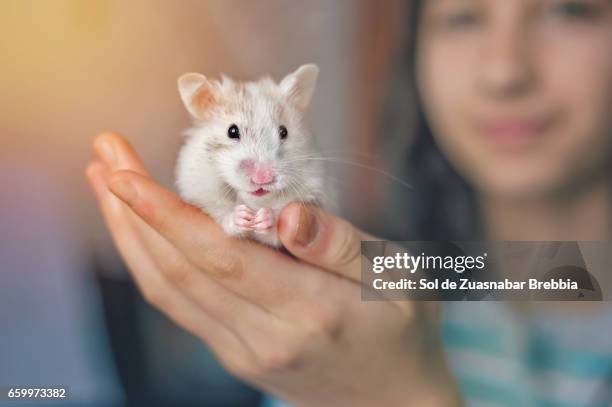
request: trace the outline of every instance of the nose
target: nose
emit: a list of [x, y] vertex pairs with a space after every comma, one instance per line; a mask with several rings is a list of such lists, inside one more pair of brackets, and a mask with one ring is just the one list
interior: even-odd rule
[[275, 171], [270, 167], [256, 166], [254, 170], [250, 176], [251, 181], [256, 184], [268, 184], [274, 182], [276, 177]]
[[526, 29], [515, 24], [500, 24], [493, 29], [488, 38], [484, 40], [480, 63], [478, 67], [481, 90], [498, 97], [509, 97], [527, 92], [532, 87], [534, 77], [531, 45], [532, 41], [527, 36]]
[[276, 172], [272, 165], [265, 163], [257, 163], [252, 160], [245, 160], [240, 163], [240, 167], [247, 175], [254, 184], [263, 185], [273, 183], [276, 179]]

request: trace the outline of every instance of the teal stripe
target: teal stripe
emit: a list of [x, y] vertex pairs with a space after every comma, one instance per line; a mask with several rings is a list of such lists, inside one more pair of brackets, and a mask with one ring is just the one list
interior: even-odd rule
[[284, 402], [280, 400], [273, 398], [273, 396], [268, 395], [263, 397], [262, 401], [260, 402], [259, 407], [291, 407], [291, 405]]
[[612, 377], [612, 355], [573, 349], [563, 349], [553, 346], [542, 338], [534, 338], [531, 344], [529, 352], [525, 356], [525, 363], [529, 368], [537, 370], [552, 370], [566, 375], [584, 379], [605, 378]]
[[499, 406], [544, 407], [611, 407], [606, 403], [596, 403], [576, 404], [576, 402], [568, 402], [561, 400], [551, 400], [535, 396], [535, 399], [530, 399], [531, 390], [523, 386], [514, 386], [492, 380], [490, 377], [479, 377], [463, 372], [457, 372], [457, 378], [461, 393], [467, 402], [473, 401], [484, 402]]
[[444, 343], [452, 348], [472, 349], [492, 355], [516, 358], [519, 355], [514, 351], [513, 343], [509, 340], [510, 336], [504, 336], [499, 330], [486, 327], [472, 327], [447, 321], [442, 324], [442, 334]]
[[460, 372], [458, 375], [458, 383], [463, 395], [466, 400], [486, 402], [497, 405], [510, 406], [529, 406], [523, 396], [524, 390], [509, 386], [503, 383], [494, 381], [490, 378], [478, 377]]
[[509, 335], [503, 335], [500, 330], [483, 327], [471, 327], [456, 323], [444, 322], [442, 326], [442, 333], [444, 342], [451, 352], [455, 349], [463, 349], [470, 350], [491, 356], [514, 359], [521, 363], [525, 369], [538, 371], [551, 370], [563, 375], [584, 379], [603, 378], [612, 377], [612, 354], [585, 351], [577, 349], [561, 348], [543, 338], [532, 337], [526, 350], [522, 353], [516, 348], [517, 344], [512, 342], [513, 337]]
[[545, 400], [540, 400], [538, 404], [538, 407], [610, 407], [610, 405], [606, 403], [591, 404], [591, 403], [584, 405], [583, 404], [579, 405], [578, 405], [574, 403], [569, 403], [557, 401]]

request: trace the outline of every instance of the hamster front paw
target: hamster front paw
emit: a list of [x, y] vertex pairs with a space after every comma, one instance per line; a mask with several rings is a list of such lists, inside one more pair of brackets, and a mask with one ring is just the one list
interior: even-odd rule
[[270, 233], [275, 225], [275, 218], [274, 213], [271, 209], [267, 208], [262, 208], [257, 211], [252, 222], [252, 229], [257, 233], [262, 234], [266, 234]]
[[280, 247], [281, 244], [276, 231], [276, 216], [274, 210], [267, 208], [260, 208], [257, 212], [245, 205], [237, 205], [223, 220], [222, 225], [226, 233], [232, 236], [243, 236], [248, 235], [250, 231], [255, 233], [252, 238], [265, 244], [275, 247]]
[[251, 225], [255, 217], [255, 213], [252, 209], [245, 205], [239, 205], [234, 207], [233, 211], [223, 217], [222, 220], [221, 225], [226, 233], [232, 236], [238, 236], [243, 235], [252, 230]]
[[256, 233], [253, 236], [254, 239], [270, 246], [277, 248], [282, 246], [277, 233], [276, 224], [276, 216], [274, 210], [267, 208], [262, 208], [257, 211], [252, 224], [252, 230]]
[[245, 205], [239, 205], [235, 207], [232, 215], [234, 227], [238, 229], [239, 231], [244, 232], [250, 231], [252, 229], [252, 225], [255, 218], [255, 213], [252, 209]]

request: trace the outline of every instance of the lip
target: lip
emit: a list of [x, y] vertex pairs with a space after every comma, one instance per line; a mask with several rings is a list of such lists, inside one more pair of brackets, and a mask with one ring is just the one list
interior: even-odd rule
[[505, 149], [514, 149], [523, 148], [543, 138], [547, 133], [553, 122], [552, 116], [541, 116], [537, 117], [502, 117], [480, 121], [478, 126], [481, 132], [491, 143], [500, 148]]
[[260, 188], [254, 191], [250, 192], [253, 195], [259, 197], [263, 196], [269, 193], [269, 191], [264, 189], [265, 188]]

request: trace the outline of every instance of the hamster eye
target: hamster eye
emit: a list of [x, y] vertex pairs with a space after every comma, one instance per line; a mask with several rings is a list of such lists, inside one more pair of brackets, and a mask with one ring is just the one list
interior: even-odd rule
[[238, 126], [237, 126], [234, 124], [232, 124], [228, 129], [228, 137], [234, 139], [239, 139], [240, 137], [240, 132]]
[[282, 125], [279, 128], [279, 134], [281, 139], [286, 139], [288, 135], [288, 131], [286, 127]]

